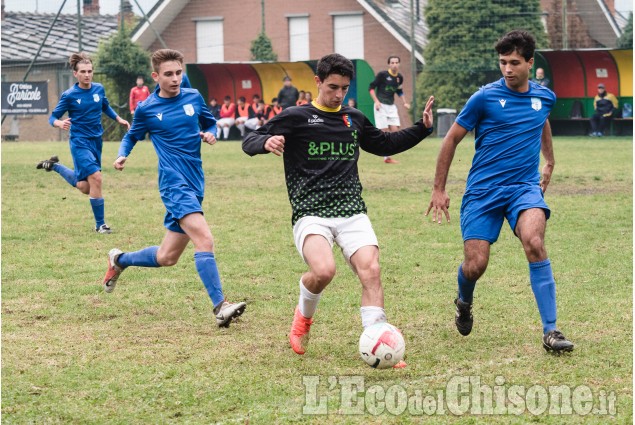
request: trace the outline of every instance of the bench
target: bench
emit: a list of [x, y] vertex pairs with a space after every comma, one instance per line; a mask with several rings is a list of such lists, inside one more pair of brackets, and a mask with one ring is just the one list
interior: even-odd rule
[[[558, 118], [554, 119], [549, 119], [553, 135], [557, 136], [566, 135], [588, 135], [590, 132], [590, 118]], [[610, 122], [607, 136], [633, 136], [633, 118], [612, 118]]]

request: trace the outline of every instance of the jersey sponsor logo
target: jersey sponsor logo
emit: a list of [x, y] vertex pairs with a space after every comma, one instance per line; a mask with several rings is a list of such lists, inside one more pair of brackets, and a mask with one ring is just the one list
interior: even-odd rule
[[99, 95], [95, 93], [94, 95], [93, 93], [93, 98], [94, 102], [99, 102], [100, 100], [100, 99]]
[[194, 115], [194, 109], [192, 104], [185, 104], [187, 105], [183, 105], [183, 108], [187, 116], [192, 116]]
[[542, 103], [540, 98], [532, 97], [531, 100], [531, 105], [534, 110], [538, 111], [542, 109]]
[[505, 99], [499, 99], [499, 102], [503, 108], [505, 107], [506, 101]]
[[162, 121], [163, 113], [157, 113], [156, 116], [160, 121]]
[[308, 152], [309, 156], [308, 160], [353, 160], [355, 153], [356, 143], [338, 142], [309, 142]]
[[317, 115], [313, 115], [311, 116], [313, 117], [308, 119], [308, 124], [311, 125], [321, 124], [324, 123], [324, 120]]
[[350, 128], [352, 124], [352, 121], [349, 115], [350, 114], [343, 114], [342, 118], [346, 126]]

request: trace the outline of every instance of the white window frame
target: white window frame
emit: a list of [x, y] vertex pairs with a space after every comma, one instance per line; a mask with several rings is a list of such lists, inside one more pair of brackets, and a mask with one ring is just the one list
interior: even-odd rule
[[196, 43], [197, 63], [215, 63], [224, 62], [224, 23], [222, 17], [203, 17], [194, 19], [196, 26]]
[[289, 40], [289, 61], [303, 61], [310, 60], [309, 20], [309, 13], [305, 14], [290, 14], [286, 16], [288, 22]]
[[350, 59], [364, 59], [364, 19], [363, 12], [334, 12], [330, 14], [333, 20], [333, 33], [334, 35], [333, 44], [334, 42], [333, 51], [342, 55]]

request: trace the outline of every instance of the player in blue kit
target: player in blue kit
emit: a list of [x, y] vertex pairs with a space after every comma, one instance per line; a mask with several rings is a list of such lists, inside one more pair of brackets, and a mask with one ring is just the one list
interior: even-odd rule
[[[48, 120], [51, 125], [70, 132], [70, 147], [75, 169], [70, 169], [59, 163], [59, 156], [53, 156], [49, 159], [40, 161], [35, 168], [58, 172], [69, 184], [90, 197], [90, 201], [96, 223], [95, 228], [98, 233], [111, 233], [111, 228], [105, 223], [104, 200], [102, 196], [102, 184], [101, 161], [103, 128], [101, 124], [101, 117], [102, 113], [129, 129], [130, 125], [127, 121], [118, 116], [110, 106], [105, 94], [104, 87], [100, 84], [92, 82], [93, 76], [93, 66], [90, 58], [83, 52], [74, 54], [69, 58], [69, 63], [77, 82], [73, 87], [63, 93], [57, 105]], [[61, 120], [62, 116], [68, 112], [68, 118]]]
[[127, 159], [136, 143], [149, 133], [158, 158], [159, 182], [159, 191], [166, 210], [164, 222], [167, 232], [160, 246], [151, 246], [138, 251], [125, 253], [118, 249], [112, 249], [108, 255], [108, 269], [104, 278], [104, 288], [106, 292], [112, 292], [121, 272], [130, 266], [147, 267], [159, 267], [175, 265], [191, 239], [195, 249], [194, 259], [197, 271], [213, 303], [217, 326], [228, 327], [231, 321], [242, 314], [247, 306], [244, 302], [232, 303], [225, 300], [214, 254], [213, 237], [203, 215], [202, 205], [205, 185], [200, 151], [202, 142], [212, 145], [216, 142], [216, 121], [199, 92], [194, 89], [180, 87], [183, 73], [183, 55], [176, 50], [160, 49], [152, 55], [153, 78], [159, 88], [136, 108], [132, 127], [122, 140], [114, 167], [118, 170], [123, 170]]
[[[503, 78], [479, 89], [468, 101], [443, 141], [437, 162], [436, 172], [430, 204], [426, 214], [433, 210], [432, 220], [441, 223], [444, 214], [449, 223], [449, 197], [445, 189], [449, 169], [457, 146], [469, 131], [475, 130], [475, 153], [463, 197], [460, 217], [464, 248], [464, 260], [458, 269], [458, 296], [455, 300], [456, 310], [455, 324], [462, 335], [471, 333], [473, 322], [472, 310], [473, 294], [476, 282], [484, 273], [488, 264], [491, 245], [497, 240], [505, 218], [521, 242], [529, 264], [530, 281], [543, 325], [543, 346], [547, 351], [560, 352], [573, 350], [574, 345], [556, 328], [556, 305], [555, 282], [544, 242], [546, 222], [551, 212], [544, 200], [544, 193], [548, 187], [555, 163], [548, 117], [557, 97], [551, 90], [529, 81], [529, 76], [534, 60], [535, 40], [529, 32], [516, 30], [504, 35], [495, 45]], [[545, 160], [541, 179], [539, 168], [541, 150]]]

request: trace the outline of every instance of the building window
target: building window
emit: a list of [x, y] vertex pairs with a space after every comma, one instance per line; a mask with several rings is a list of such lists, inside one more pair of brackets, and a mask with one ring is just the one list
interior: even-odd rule
[[58, 96], [61, 97], [62, 93], [72, 87], [76, 82], [74, 77], [71, 72], [65, 70], [58, 73]]
[[364, 59], [364, 39], [363, 12], [339, 12], [337, 13], [332, 13], [333, 18], [334, 38], [334, 51], [350, 59]]
[[196, 37], [197, 63], [211, 63], [224, 62], [224, 48], [223, 25], [223, 18], [196, 18]]
[[310, 59], [309, 34], [309, 14], [303, 14], [301, 15], [287, 15], [289, 31], [289, 61], [304, 61]]

